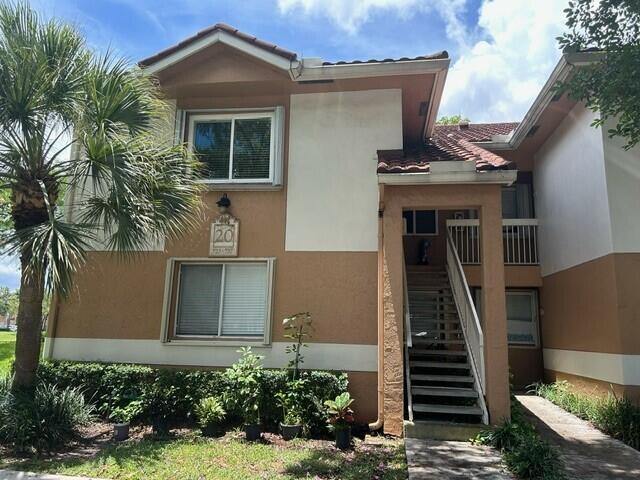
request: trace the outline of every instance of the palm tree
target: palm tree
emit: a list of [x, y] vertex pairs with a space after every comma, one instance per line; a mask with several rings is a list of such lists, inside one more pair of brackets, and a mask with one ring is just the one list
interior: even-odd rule
[[[175, 146], [162, 119], [168, 123], [169, 111], [152, 79], [123, 61], [94, 55], [74, 28], [54, 20], [45, 21], [25, 3], [1, 3], [0, 8], [0, 187], [10, 191], [11, 228], [1, 233], [0, 246], [1, 252], [20, 256], [21, 279], [13, 389], [33, 388], [39, 359], [43, 299], [47, 290], [63, 297], [71, 291], [73, 275], [85, 259], [85, 252], [94, 241], [103, 241], [107, 248], [126, 258], [161, 238], [175, 237], [195, 222], [200, 200], [194, 166], [182, 146]], [[60, 207], [65, 198], [65, 208], [73, 208], [73, 221], [63, 216]], [[62, 158], [72, 142], [70, 159]], [[73, 188], [74, 194], [64, 195]]]

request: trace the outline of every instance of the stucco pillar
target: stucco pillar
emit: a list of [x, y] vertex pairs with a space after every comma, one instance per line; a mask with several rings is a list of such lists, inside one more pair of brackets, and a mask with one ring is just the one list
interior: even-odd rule
[[487, 196], [480, 209], [481, 252], [482, 302], [481, 300], [484, 337], [485, 355], [486, 395], [489, 413], [490, 424], [496, 424], [510, 417], [508, 351], [503, 251], [501, 197], [500, 187], [496, 185], [491, 195]]
[[383, 298], [383, 334], [384, 356], [383, 368], [384, 388], [384, 433], [399, 436], [403, 434], [404, 406], [403, 389], [404, 373], [403, 354], [404, 350], [403, 339], [404, 332], [403, 325], [403, 257], [402, 234], [402, 215], [401, 208], [387, 206], [384, 211], [383, 224], [384, 229], [383, 252], [383, 275], [384, 279]]

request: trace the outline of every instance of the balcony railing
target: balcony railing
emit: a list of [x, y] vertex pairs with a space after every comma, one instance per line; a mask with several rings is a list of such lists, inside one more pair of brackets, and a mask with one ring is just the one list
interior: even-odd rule
[[[504, 263], [508, 265], [538, 265], [539, 261], [537, 241], [538, 229], [538, 219], [504, 219], [502, 228], [503, 234]], [[481, 264], [480, 224], [478, 219], [466, 219], [464, 220], [447, 220], [447, 227], [459, 257], [462, 264]]]

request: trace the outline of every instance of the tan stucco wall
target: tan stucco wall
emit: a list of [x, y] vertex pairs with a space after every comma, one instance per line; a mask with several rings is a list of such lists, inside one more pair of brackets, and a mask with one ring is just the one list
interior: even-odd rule
[[[233, 213], [240, 221], [239, 257], [276, 257], [273, 320], [273, 341], [284, 340], [280, 320], [290, 314], [300, 311], [311, 311], [314, 319], [313, 342], [362, 344], [376, 344], [377, 290], [377, 252], [284, 252], [284, 191], [270, 192], [229, 192]], [[166, 258], [171, 257], [208, 257], [209, 225], [217, 210], [212, 207], [220, 193], [210, 192], [205, 195], [206, 211], [203, 223], [186, 237], [167, 245], [167, 253], [145, 253], [131, 263], [123, 263], [107, 252], [90, 252], [86, 266], [78, 273], [75, 291], [69, 299], [60, 305], [56, 337], [159, 339], [165, 278]]]
[[509, 400], [508, 355], [506, 331], [506, 315], [502, 237], [501, 198], [500, 185], [468, 185], [463, 189], [458, 186], [427, 185], [421, 186], [386, 186], [381, 189], [383, 212], [385, 277], [384, 308], [384, 385], [385, 432], [398, 435], [402, 430], [402, 417], [400, 408], [403, 404], [402, 380], [403, 376], [403, 269], [402, 208], [464, 209], [479, 209], [480, 215], [483, 259], [481, 281], [483, 285], [483, 318], [491, 319], [483, 326], [485, 335], [486, 395], [491, 422], [496, 423], [510, 416]]
[[565, 381], [569, 382], [578, 391], [591, 395], [595, 395], [603, 397], [613, 392], [617, 396], [625, 396], [640, 406], [640, 386], [636, 386], [622, 385], [589, 378], [552, 370], [544, 369], [544, 378], [545, 382]]
[[545, 348], [621, 354], [640, 354], [640, 297], [637, 292], [637, 287], [640, 283], [640, 254], [611, 254], [544, 277], [541, 292], [541, 304], [544, 314], [542, 318], [542, 339]]

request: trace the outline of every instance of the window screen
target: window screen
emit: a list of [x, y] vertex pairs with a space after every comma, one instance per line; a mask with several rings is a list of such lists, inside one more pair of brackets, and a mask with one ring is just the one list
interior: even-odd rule
[[268, 291], [268, 263], [246, 263], [234, 262], [223, 264], [199, 265], [181, 264], [180, 269], [180, 277], [177, 306], [176, 327], [176, 335], [185, 336], [226, 336], [237, 337], [264, 336], [267, 315]]
[[203, 164], [202, 177], [206, 179], [219, 180], [254, 180], [269, 179], [271, 175], [272, 159], [272, 116], [262, 116], [254, 118], [228, 116], [218, 119], [211, 115], [195, 116], [192, 126], [193, 130], [192, 136], [193, 148], [198, 158]]
[[180, 335], [218, 335], [218, 327], [222, 271], [222, 265], [182, 265], [180, 271], [180, 290], [178, 306], [178, 313], [176, 333]]
[[258, 119], [239, 119], [235, 121], [233, 159], [233, 178], [243, 179], [262, 178], [269, 178], [270, 161], [271, 151], [271, 118], [260, 118]]
[[203, 178], [219, 179], [228, 178], [229, 174], [229, 169], [231, 137], [231, 121], [214, 121], [210, 122], [196, 122], [194, 134], [194, 148], [200, 161], [204, 164], [202, 174]]
[[226, 266], [222, 335], [241, 336], [263, 336], [266, 312], [267, 296], [267, 274], [265, 265], [249, 264], [230, 264]]

